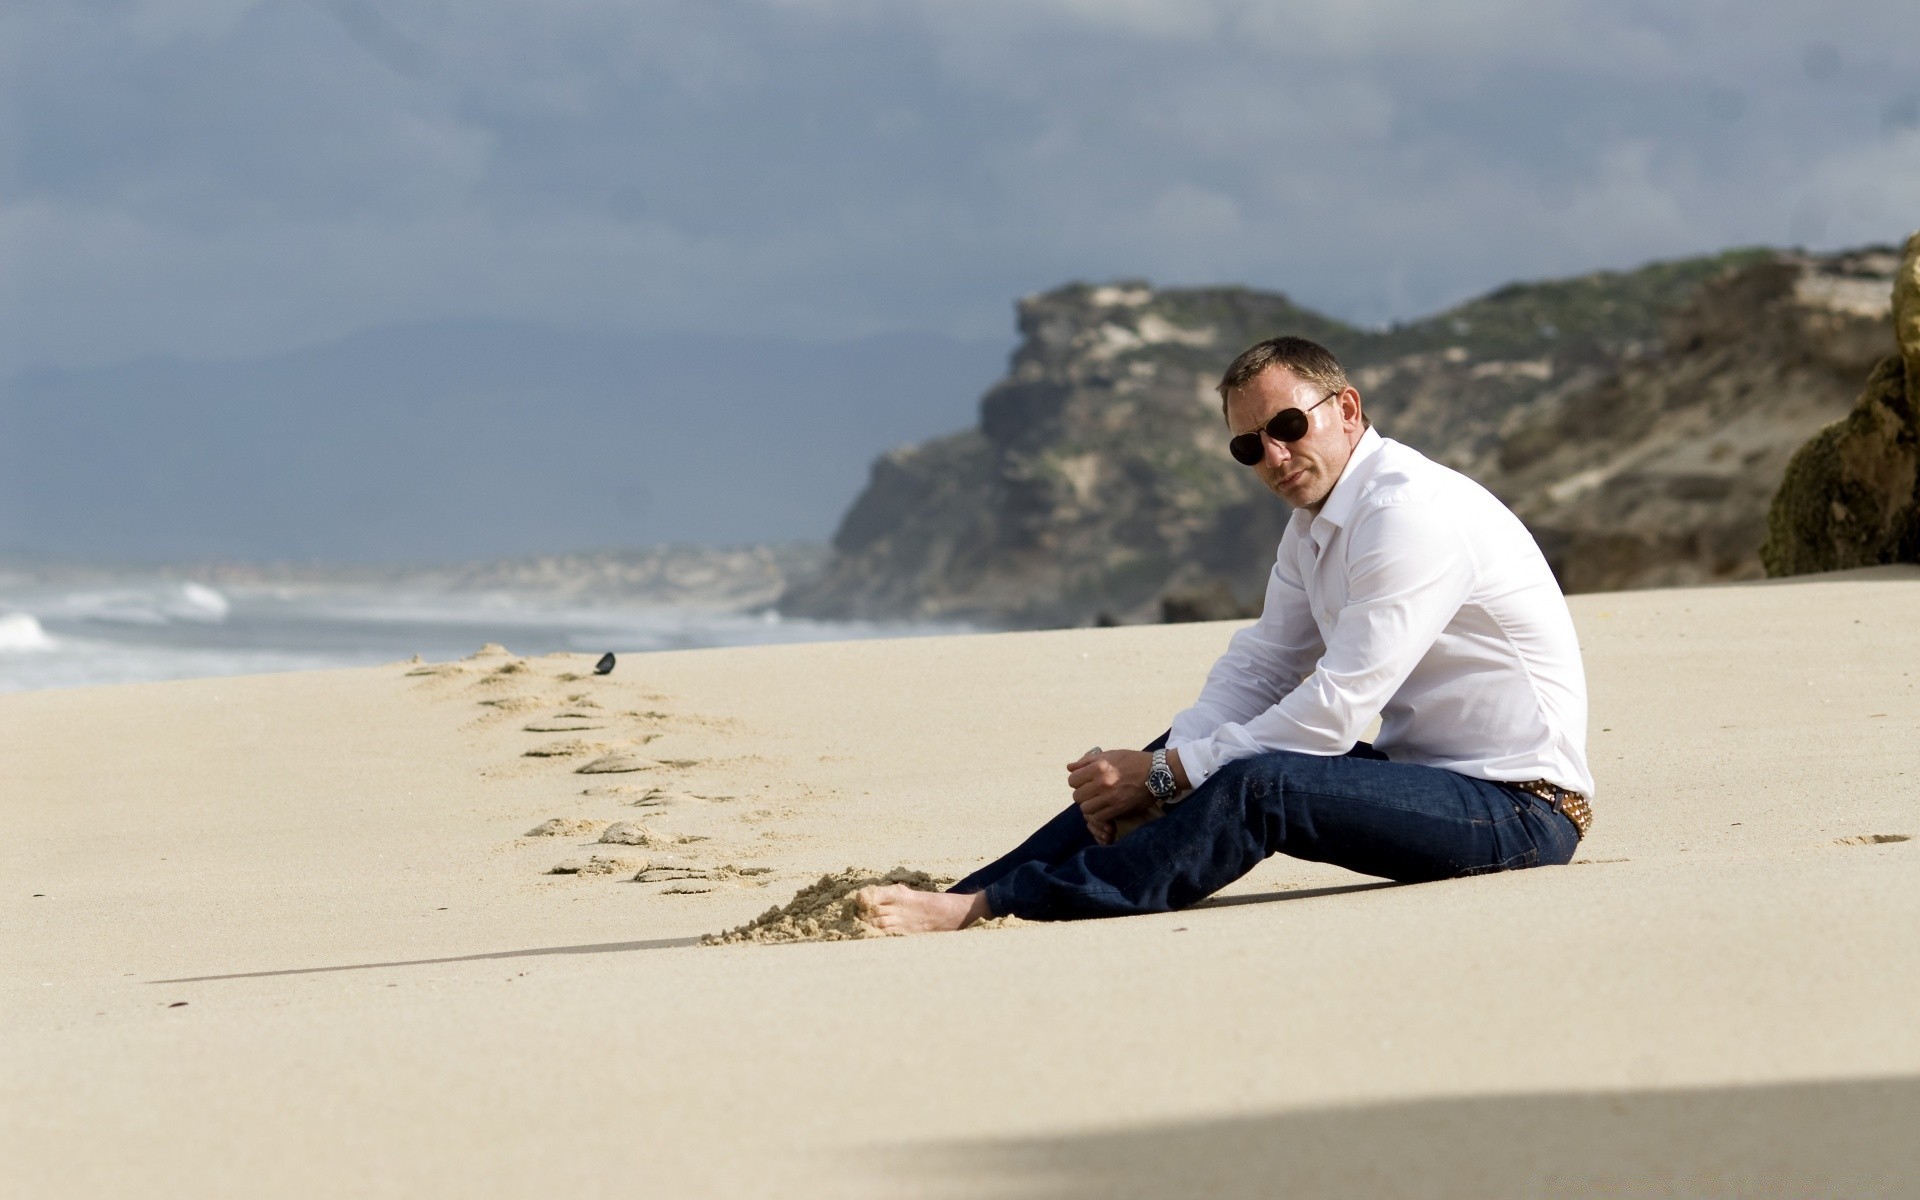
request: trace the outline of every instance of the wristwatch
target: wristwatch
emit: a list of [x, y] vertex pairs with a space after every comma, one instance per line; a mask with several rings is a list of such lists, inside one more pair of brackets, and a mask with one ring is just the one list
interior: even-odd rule
[[1145, 781], [1146, 787], [1155, 800], [1163, 805], [1178, 803], [1174, 798], [1178, 791], [1177, 783], [1167, 761], [1167, 752], [1164, 748], [1153, 752], [1151, 767]]

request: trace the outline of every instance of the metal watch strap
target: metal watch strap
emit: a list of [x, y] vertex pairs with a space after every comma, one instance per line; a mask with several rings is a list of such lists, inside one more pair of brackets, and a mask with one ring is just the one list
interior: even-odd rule
[[1167, 751], [1163, 748], [1153, 751], [1152, 762], [1147, 779], [1148, 790], [1156, 800], [1163, 804], [1173, 802], [1178, 793], [1178, 786], [1167, 760]]

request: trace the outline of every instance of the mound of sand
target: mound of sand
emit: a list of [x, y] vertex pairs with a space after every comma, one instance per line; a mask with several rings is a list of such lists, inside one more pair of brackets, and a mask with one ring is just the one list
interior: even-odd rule
[[658, 848], [675, 843], [678, 839], [661, 836], [636, 822], [615, 822], [606, 828], [598, 840], [603, 843], [632, 845], [650, 848]]
[[729, 931], [703, 937], [703, 945], [783, 942], [844, 940], [887, 936], [860, 918], [855, 895], [862, 887], [900, 883], [924, 891], [938, 891], [952, 880], [940, 880], [916, 870], [899, 867], [882, 874], [855, 867], [825, 875], [799, 892], [786, 906], [772, 908], [753, 921]]

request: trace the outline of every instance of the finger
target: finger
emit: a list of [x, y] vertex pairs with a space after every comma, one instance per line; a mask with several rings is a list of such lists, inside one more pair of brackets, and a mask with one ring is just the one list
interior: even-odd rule
[[1088, 772], [1072, 790], [1075, 803], [1084, 807], [1096, 798], [1113, 795], [1117, 783], [1116, 779], [1095, 770]]
[[1115, 826], [1109, 822], [1090, 822], [1089, 827], [1090, 833], [1099, 845], [1111, 845], [1115, 838]]
[[1105, 758], [1100, 758], [1092, 761], [1069, 775], [1069, 785], [1077, 787], [1090, 782], [1099, 782], [1110, 788], [1120, 780], [1121, 772], [1111, 761]]
[[1067, 769], [1071, 771], [1079, 769], [1092, 761], [1104, 752], [1100, 746], [1094, 746], [1077, 759], [1067, 765]]
[[1119, 780], [1120, 772], [1104, 759], [1096, 761], [1070, 774], [1067, 780], [1070, 786], [1076, 788], [1092, 785], [1104, 787], [1113, 787]]

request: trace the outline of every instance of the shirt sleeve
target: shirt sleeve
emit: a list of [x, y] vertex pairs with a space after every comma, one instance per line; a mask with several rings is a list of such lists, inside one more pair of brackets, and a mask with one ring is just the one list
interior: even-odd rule
[[1415, 668], [1470, 595], [1477, 571], [1464, 538], [1433, 506], [1401, 495], [1380, 498], [1358, 518], [1348, 537], [1348, 595], [1312, 675], [1260, 712], [1222, 722], [1209, 734], [1180, 745], [1180, 761], [1191, 783], [1196, 786], [1227, 762], [1279, 749], [1329, 756], [1346, 753]]
[[[1174, 716], [1168, 745], [1181, 751], [1182, 765], [1187, 766], [1186, 745], [1211, 735], [1226, 724], [1246, 721], [1269, 709], [1300, 684], [1325, 649], [1303, 584], [1294, 565], [1291, 529], [1282, 541], [1268, 584], [1260, 617], [1234, 635], [1225, 653], [1214, 664], [1195, 704]], [[1188, 766], [1190, 782], [1198, 783]]]

